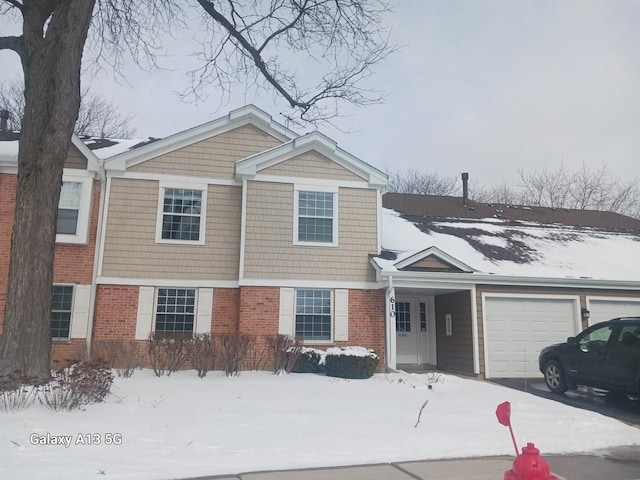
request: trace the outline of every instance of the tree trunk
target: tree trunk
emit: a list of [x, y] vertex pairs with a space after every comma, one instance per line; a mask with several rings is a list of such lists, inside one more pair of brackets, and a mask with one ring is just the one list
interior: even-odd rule
[[95, 0], [25, 1], [23, 3], [23, 47], [20, 52], [24, 73], [26, 106], [19, 146], [16, 206], [12, 232], [8, 286], [2, 335], [0, 339], [0, 376], [17, 374], [38, 379], [49, 378], [51, 370], [51, 298], [57, 210], [63, 169], [79, 107], [81, 60]]

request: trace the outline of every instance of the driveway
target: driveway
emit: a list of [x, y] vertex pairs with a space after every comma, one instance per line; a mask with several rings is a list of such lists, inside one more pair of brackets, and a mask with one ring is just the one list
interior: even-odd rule
[[581, 387], [575, 391], [570, 390], [563, 394], [554, 394], [548, 390], [542, 378], [529, 379], [519, 378], [507, 378], [503, 379], [490, 379], [491, 382], [563, 403], [571, 406], [596, 412], [622, 421], [628, 424], [640, 427], [640, 399], [624, 398], [615, 398], [602, 391]]

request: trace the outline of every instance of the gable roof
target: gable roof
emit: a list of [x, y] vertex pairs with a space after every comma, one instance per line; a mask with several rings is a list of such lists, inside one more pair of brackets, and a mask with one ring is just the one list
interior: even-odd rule
[[431, 246], [421, 251], [407, 257], [395, 263], [395, 267], [401, 270], [416, 264], [423, 260], [431, 257], [435, 257], [442, 262], [460, 271], [468, 273], [472, 272], [473, 269], [435, 246]]
[[158, 140], [149, 143], [138, 148], [132, 149], [109, 158], [105, 165], [109, 169], [122, 170], [164, 154], [212, 137], [239, 127], [249, 124], [286, 143], [299, 135], [278, 122], [274, 121], [270, 115], [253, 105], [249, 105], [232, 111], [225, 116]]
[[[426, 249], [436, 248], [473, 269], [473, 275], [512, 277], [536, 279], [597, 279], [612, 282], [640, 282], [640, 221], [611, 212], [561, 211], [550, 209], [503, 209], [504, 215], [497, 219], [495, 206], [471, 209], [463, 206], [460, 198], [416, 195], [384, 194], [383, 199], [383, 232], [382, 246], [386, 255], [374, 258], [374, 263], [381, 272], [397, 272], [407, 260]], [[563, 223], [558, 221], [565, 216], [570, 222]], [[538, 221], [529, 220], [533, 214]]]
[[236, 162], [236, 177], [253, 177], [261, 170], [269, 167], [309, 151], [316, 151], [367, 181], [371, 185], [381, 187], [386, 186], [388, 182], [388, 176], [381, 171], [361, 160], [342, 149], [332, 140], [319, 132], [314, 131], [278, 146]]
[[[2, 131], [0, 134], [0, 166], [17, 168], [20, 134], [20, 132], [14, 132]], [[101, 161], [95, 154], [77, 135], [72, 134], [71, 142], [87, 160], [87, 170], [95, 172], [99, 171]]]

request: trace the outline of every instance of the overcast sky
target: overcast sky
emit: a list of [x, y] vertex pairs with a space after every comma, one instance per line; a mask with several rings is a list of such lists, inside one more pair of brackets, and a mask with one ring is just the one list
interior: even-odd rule
[[[335, 122], [342, 130], [354, 130], [349, 135], [327, 126], [320, 129], [351, 153], [381, 169], [410, 168], [433, 171], [448, 176], [468, 171], [472, 179], [482, 184], [517, 183], [517, 168], [554, 168], [562, 162], [573, 170], [585, 164], [595, 170], [605, 163], [615, 175], [626, 180], [640, 176], [640, 0], [438, 0], [396, 0], [395, 13], [388, 18], [392, 28], [392, 41], [405, 47], [378, 67], [366, 86], [389, 92], [385, 103], [358, 109], [345, 105], [342, 111], [348, 117]], [[169, 70], [149, 74], [134, 67], [127, 67], [127, 83], [117, 83], [107, 72], [89, 80], [93, 91], [109, 99], [125, 114], [132, 114], [138, 136], [166, 136], [226, 114], [229, 110], [252, 102], [281, 121], [282, 103], [274, 104], [273, 95], [236, 92], [226, 104], [220, 105], [220, 92], [210, 91], [209, 101], [196, 105], [182, 102], [174, 93], [189, 86], [183, 72], [195, 61], [187, 56], [195, 48], [187, 31], [169, 44], [171, 56], [161, 60]], [[19, 67], [15, 53], [0, 51], [0, 80], [16, 78]]]

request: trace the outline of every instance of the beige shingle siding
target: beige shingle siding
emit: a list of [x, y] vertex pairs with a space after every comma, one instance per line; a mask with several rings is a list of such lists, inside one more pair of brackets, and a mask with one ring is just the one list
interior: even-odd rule
[[160, 156], [129, 168], [130, 171], [163, 174], [188, 175], [230, 180], [234, 178], [234, 166], [236, 161], [279, 145], [280, 141], [251, 125], [246, 125]]
[[65, 168], [82, 169], [87, 169], [87, 159], [83, 156], [75, 145], [70, 144], [69, 152], [65, 161], [64, 166]]
[[265, 279], [293, 279], [351, 281], [375, 281], [375, 274], [368, 260], [368, 255], [377, 253], [377, 230], [376, 191], [368, 189], [339, 188], [338, 247], [322, 247], [298, 245], [293, 245], [294, 199], [294, 189], [292, 184], [261, 182], [248, 182], [245, 264], [244, 278]]
[[362, 182], [364, 179], [332, 161], [326, 157], [314, 151], [310, 151], [262, 170], [258, 173], [268, 175], [310, 178], [331, 179], [347, 181], [357, 181]]
[[241, 210], [241, 187], [209, 185], [207, 196], [207, 211], [205, 245], [155, 244], [159, 184], [155, 181], [120, 179], [111, 180], [111, 186], [102, 275], [108, 277], [211, 280], [238, 280]]

